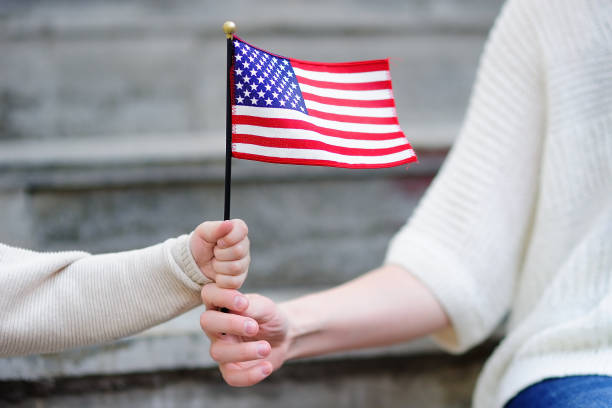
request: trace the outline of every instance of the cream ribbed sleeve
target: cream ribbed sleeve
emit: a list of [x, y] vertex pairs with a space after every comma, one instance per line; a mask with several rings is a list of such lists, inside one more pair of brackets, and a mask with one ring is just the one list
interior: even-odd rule
[[520, 13], [514, 2], [505, 8], [493, 29], [482, 58], [471, 102], [463, 128], [443, 167], [409, 222], [394, 238], [388, 251], [386, 262], [399, 264], [422, 280], [437, 296], [453, 323], [453, 328], [436, 335], [438, 341], [452, 351], [463, 351], [486, 338], [508, 311], [533, 208], [538, 179], [543, 126], [544, 95], [537, 38], [529, 17]]
[[200, 287], [209, 280], [200, 272], [189, 250], [189, 237], [185, 235], [145, 249], [110, 254], [92, 255], [82, 252], [41, 253], [15, 248], [0, 244], [0, 357], [25, 354], [53, 352], [73, 347], [105, 342], [133, 334], [174, 317], [200, 304]]

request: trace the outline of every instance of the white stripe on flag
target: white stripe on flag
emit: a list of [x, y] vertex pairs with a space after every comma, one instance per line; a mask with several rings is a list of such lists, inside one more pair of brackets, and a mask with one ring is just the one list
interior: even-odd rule
[[324, 88], [298, 83], [301, 91], [321, 96], [341, 99], [364, 100], [376, 100], [391, 99], [392, 97], [391, 89], [369, 90], [341, 90], [328, 88]]
[[360, 164], [373, 165], [397, 162], [414, 156], [414, 151], [410, 149], [386, 155], [372, 156], [356, 156], [346, 155], [315, 149], [293, 149], [261, 146], [257, 145], [240, 143], [233, 143], [233, 151], [239, 153], [252, 154], [261, 156], [291, 159], [323, 160], [351, 164]]
[[351, 148], [374, 149], [381, 149], [404, 145], [408, 145], [408, 141], [405, 137], [383, 140], [365, 140], [341, 138], [323, 135], [314, 131], [299, 129], [295, 129], [275, 128], [237, 124], [235, 128], [234, 134], [241, 134], [280, 139], [310, 140], [319, 141], [334, 146]]
[[341, 122], [313, 117], [301, 112], [296, 111], [291, 109], [256, 107], [240, 105], [234, 105], [233, 108], [235, 110], [234, 115], [241, 115], [268, 118], [273, 118], [299, 120], [307, 122], [317, 126], [329, 129], [351, 132], [366, 133], [372, 133], [376, 134], [387, 133], [401, 132], [399, 125], [393, 124], [389, 125], [381, 124], [368, 124]]
[[355, 73], [335, 73], [315, 71], [311, 71], [293, 66], [292, 67], [296, 75], [306, 78], [319, 81], [342, 83], [363, 83], [390, 80], [390, 76], [389, 71], [384, 70], [380, 71], [375, 71]]
[[369, 108], [351, 107], [327, 104], [320, 103], [312, 100], [305, 99], [305, 104], [308, 109], [312, 109], [323, 112], [346, 115], [366, 117], [396, 117], [395, 109], [390, 107], [384, 108]]

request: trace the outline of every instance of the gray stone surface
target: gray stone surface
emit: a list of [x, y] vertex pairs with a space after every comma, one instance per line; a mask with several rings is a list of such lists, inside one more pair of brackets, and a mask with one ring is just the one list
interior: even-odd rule
[[265, 407], [315, 407], [346, 408], [363, 407], [465, 408], [470, 406], [471, 392], [484, 358], [491, 349], [488, 345], [468, 355], [460, 357], [429, 355], [380, 358], [376, 360], [358, 358], [289, 364], [262, 383], [254, 387], [242, 389], [232, 388], [224, 384], [215, 371], [203, 370], [189, 370], [107, 377], [88, 377], [80, 379], [63, 379], [33, 383], [13, 382], [0, 384], [0, 390], [5, 392], [4, 401], [12, 401], [11, 407], [73, 407], [96, 406], [133, 407]]
[[[249, 223], [253, 257], [249, 287], [281, 286], [288, 284], [315, 284], [339, 282], [380, 264], [388, 239], [405, 221], [426, 185], [426, 180], [349, 180], [297, 181], [292, 183], [256, 182], [251, 184], [234, 183], [232, 215], [245, 219]], [[35, 191], [27, 197], [29, 210], [11, 230], [19, 232], [30, 225], [32, 241], [27, 246], [43, 250], [81, 249], [96, 253], [142, 247], [156, 243], [166, 238], [188, 232], [201, 221], [221, 218], [223, 184], [209, 186], [198, 184], [186, 186], [146, 186], [69, 191]], [[4, 241], [10, 244], [16, 242], [11, 234]], [[26, 198], [15, 198], [16, 205]]]
[[[28, 150], [32, 142], [10, 143], [4, 154], [0, 153], [0, 168], [5, 172], [0, 178], [0, 204], [11, 216], [0, 231], [2, 242], [43, 250], [79, 249], [95, 253], [139, 248], [188, 232], [203, 220], [220, 218], [223, 206], [223, 164], [220, 149], [198, 149], [197, 139], [181, 142], [175, 139], [171, 148], [167, 143], [124, 146], [110, 142], [106, 148], [87, 149], [65, 141], [54, 143], [52, 148], [33, 153]], [[246, 220], [250, 227], [253, 261], [247, 289], [340, 283], [380, 264], [389, 238], [405, 222], [436, 170], [443, 155], [423, 153], [420, 163], [407, 168], [362, 171], [267, 164], [234, 160], [232, 195], [232, 215]], [[63, 144], [66, 149], [54, 149]]]
[[[415, 146], [441, 147], [452, 140], [465, 109], [479, 54], [488, 29], [501, 1], [470, 1], [462, 3], [450, 0], [371, 3], [342, 1], [291, 2], [279, 7], [278, 2], [198, 2], [184, 0], [170, 3], [147, 1], [119, 2], [10, 2], [0, 10], [0, 47], [3, 56], [0, 63], [0, 139], [46, 139], [60, 137], [97, 137], [101, 135], [223, 130], [225, 47], [219, 26], [225, 18], [234, 17], [246, 39], [281, 54], [298, 58], [334, 61], [390, 57], [399, 117]], [[424, 128], [441, 129], [442, 138], [432, 138], [420, 131]]]

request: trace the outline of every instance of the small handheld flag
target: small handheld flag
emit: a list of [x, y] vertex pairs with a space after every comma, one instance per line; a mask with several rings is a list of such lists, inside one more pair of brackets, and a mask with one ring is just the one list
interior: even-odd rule
[[232, 134], [232, 156], [238, 158], [278, 163], [328, 166], [350, 168], [378, 168], [395, 166], [416, 161], [416, 156], [399, 125], [392, 90], [388, 60], [380, 60], [337, 63], [308, 62], [279, 56], [253, 46], [234, 35], [234, 56], [231, 68]]
[[417, 161], [415, 153], [400, 127], [395, 107], [388, 60], [377, 60], [335, 63], [312, 62], [283, 57], [253, 46], [235, 35], [235, 23], [226, 21], [223, 28], [227, 38], [227, 85], [225, 219], [229, 219], [229, 207], [231, 184], [231, 157], [276, 163], [354, 168], [380, 168], [396, 166]]

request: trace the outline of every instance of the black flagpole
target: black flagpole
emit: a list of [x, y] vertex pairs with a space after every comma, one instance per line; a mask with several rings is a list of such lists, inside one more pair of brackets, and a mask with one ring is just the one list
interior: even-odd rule
[[[226, 35], [227, 51], [226, 86], [226, 146], [225, 169], [225, 183], [224, 206], [224, 220], [230, 220], [231, 185], [231, 174], [232, 152], [232, 125], [231, 76], [234, 49], [233, 42], [233, 35], [236, 30], [235, 22], [227, 21], [223, 25], [223, 30]], [[230, 310], [226, 308], [221, 308], [220, 311], [226, 313]]]
[[226, 21], [223, 25], [223, 30], [226, 35], [227, 49], [227, 65], [226, 74], [227, 78], [226, 91], [226, 146], [225, 169], [225, 184], [224, 207], [224, 220], [230, 220], [231, 187], [231, 174], [232, 152], [232, 117], [231, 84], [231, 73], [233, 58], [234, 47], [233, 46], [233, 35], [236, 31], [236, 27], [234, 23], [230, 21]]

